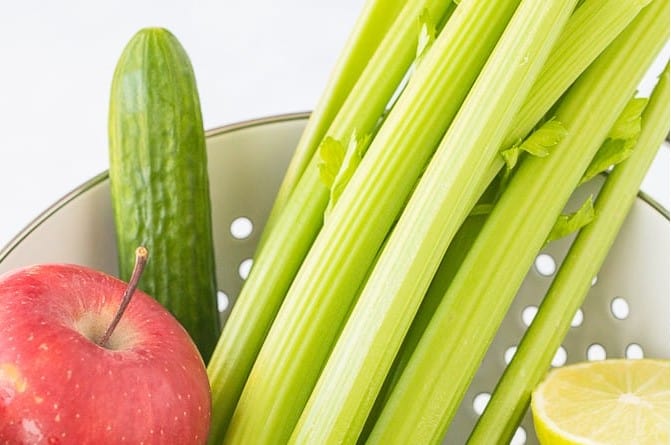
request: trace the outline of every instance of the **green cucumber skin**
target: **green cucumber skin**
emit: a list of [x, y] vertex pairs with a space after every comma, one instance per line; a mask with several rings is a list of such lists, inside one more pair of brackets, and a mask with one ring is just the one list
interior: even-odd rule
[[134, 250], [141, 244], [149, 249], [149, 259], [139, 287], [155, 298], [171, 312], [188, 332], [207, 363], [219, 336], [220, 322], [217, 306], [217, 292], [205, 139], [199, 98], [192, 66], [187, 54], [173, 34], [163, 28], [147, 28], [139, 31], [129, 42], [123, 51], [113, 76], [109, 115], [110, 182], [119, 257], [119, 276], [128, 281], [134, 264]]

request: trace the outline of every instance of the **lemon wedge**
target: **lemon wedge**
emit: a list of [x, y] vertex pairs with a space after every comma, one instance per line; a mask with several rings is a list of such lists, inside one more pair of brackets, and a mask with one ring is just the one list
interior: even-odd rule
[[653, 359], [608, 359], [610, 360], [586, 362], [553, 369], [532, 394], [531, 408], [537, 436], [541, 445], [590, 444], [626, 445], [669, 444], [669, 361]]

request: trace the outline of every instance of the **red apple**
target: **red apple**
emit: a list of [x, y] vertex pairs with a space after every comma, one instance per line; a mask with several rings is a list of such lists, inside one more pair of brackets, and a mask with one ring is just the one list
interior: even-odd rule
[[173, 316], [151, 297], [138, 290], [105, 345], [98, 344], [118, 311], [127, 284], [109, 275], [80, 266], [51, 264], [23, 268], [0, 277], [0, 444], [200, 444], [206, 442], [210, 421], [210, 389], [203, 361], [190, 337]]

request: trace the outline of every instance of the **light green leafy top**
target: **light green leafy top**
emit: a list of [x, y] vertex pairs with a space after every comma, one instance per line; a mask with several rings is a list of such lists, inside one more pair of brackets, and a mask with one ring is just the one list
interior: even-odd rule
[[631, 155], [633, 148], [637, 141], [641, 130], [641, 114], [648, 102], [648, 98], [634, 98], [628, 102], [622, 113], [618, 118], [609, 133], [608, 137], [601, 146], [581, 179], [581, 183], [586, 182], [602, 172], [606, 171], [613, 166], [625, 160]]
[[321, 180], [326, 186], [330, 188], [330, 195], [329, 202], [325, 211], [325, 218], [329, 215], [358, 166], [371, 140], [371, 135], [358, 136], [356, 131], [352, 134], [347, 147], [340, 141], [328, 136], [323, 140], [318, 149], [319, 150], [320, 160], [318, 164]]
[[540, 127], [528, 135], [526, 139], [519, 141], [509, 148], [501, 150], [500, 154], [504, 161], [505, 165], [499, 177], [498, 189], [492, 202], [479, 202], [473, 209], [470, 214], [475, 215], [489, 214], [492, 210], [498, 198], [503, 192], [515, 169], [519, 162], [520, 157], [525, 153], [542, 158], [546, 156], [550, 153], [550, 149], [559, 143], [567, 133], [565, 127], [558, 121], [553, 118], [543, 123]]
[[[648, 102], [648, 98], [633, 98], [627, 104], [613, 125], [608, 136], [599, 149], [586, 170], [581, 180], [581, 184], [628, 158], [631, 154], [640, 134], [641, 128], [641, 115]], [[595, 215], [592, 196], [583, 203], [580, 209], [573, 213], [560, 215], [548, 237], [547, 243], [577, 231], [592, 221]]]
[[539, 157], [545, 157], [550, 153], [550, 149], [556, 145], [563, 139], [566, 134], [566, 130], [562, 123], [553, 118], [543, 123], [543, 125], [529, 135], [526, 139], [519, 143], [515, 144], [511, 147], [502, 151], [501, 154], [506, 164], [506, 169], [509, 172], [516, 166], [520, 156], [524, 152]]
[[616, 121], [609, 133], [609, 138], [614, 139], [629, 140], [633, 138], [637, 139], [641, 130], [641, 115], [648, 102], [648, 98], [633, 98], [628, 103], [623, 111]]
[[577, 211], [567, 214], [561, 214], [557, 219], [546, 240], [546, 244], [575, 232], [576, 232], [588, 224], [594, 219], [595, 215], [592, 196], [589, 196]]
[[318, 147], [320, 159], [318, 165], [321, 180], [329, 189], [333, 184], [344, 159], [345, 149], [341, 142], [329, 136], [326, 136]]

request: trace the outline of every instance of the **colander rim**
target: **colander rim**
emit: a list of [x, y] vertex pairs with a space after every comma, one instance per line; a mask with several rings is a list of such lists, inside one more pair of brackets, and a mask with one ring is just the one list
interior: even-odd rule
[[[57, 200], [34, 218], [4, 246], [0, 250], [0, 262], [4, 261], [7, 256], [16, 248], [34, 231], [54, 214], [79, 196], [108, 179], [108, 170], [104, 170], [73, 189]], [[283, 123], [298, 120], [307, 120], [310, 115], [310, 111], [304, 111], [272, 115], [240, 121], [211, 128], [205, 132], [206, 139], [223, 134], [245, 129], [277, 123]], [[644, 191], [639, 191], [638, 197], [669, 221], [669, 210]]]

